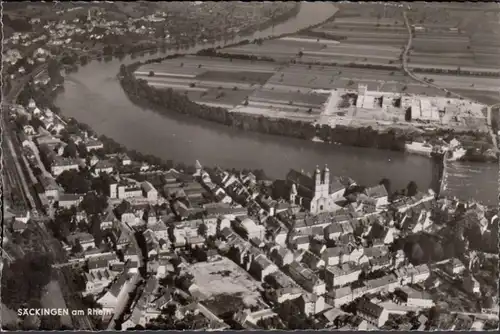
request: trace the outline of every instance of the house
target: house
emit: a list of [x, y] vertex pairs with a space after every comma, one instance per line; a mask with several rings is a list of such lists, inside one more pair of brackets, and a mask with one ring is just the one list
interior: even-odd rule
[[353, 293], [353, 292], [350, 286], [346, 286], [339, 288], [335, 289], [331, 289], [326, 295], [325, 299], [326, 303], [335, 307], [338, 308], [353, 301], [355, 299]]
[[408, 306], [412, 307], [427, 308], [432, 308], [435, 304], [432, 298], [432, 296], [425, 291], [419, 291], [408, 286], [404, 286], [395, 290], [395, 294]]
[[244, 232], [245, 236], [249, 239], [255, 238], [264, 239], [265, 235], [265, 227], [261, 225], [257, 225], [253, 220], [247, 217], [248, 218], [238, 218], [237, 221], [240, 221], [238, 225], [239, 229], [240, 229]]
[[290, 189], [289, 196], [290, 202], [299, 204], [307, 209], [313, 214], [317, 214], [323, 212], [332, 212], [338, 209], [336, 202], [342, 198], [345, 188], [339, 181], [334, 178], [330, 179], [330, 172], [327, 166], [321, 172], [318, 166], [312, 177], [306, 173], [292, 170], [287, 174], [286, 179], [287, 185]]
[[78, 159], [57, 157], [54, 161], [51, 167], [51, 173], [55, 176], [57, 176], [61, 174], [65, 171], [74, 170], [78, 170], [80, 165], [80, 161]]
[[118, 220], [117, 219], [113, 211], [111, 210], [109, 210], [101, 221], [101, 230], [104, 230], [113, 228], [116, 224]]
[[309, 249], [310, 245], [310, 237], [307, 235], [302, 235], [304, 236], [300, 236], [293, 239], [292, 244], [296, 250], [305, 250]]
[[83, 199], [83, 195], [79, 194], [60, 194], [58, 204], [60, 208], [64, 208], [68, 209], [72, 207], [73, 206], [77, 207], [81, 202]]
[[56, 184], [55, 180], [49, 177], [40, 175], [39, 180], [40, 184], [43, 186], [45, 195], [49, 201], [57, 201], [59, 198], [59, 194], [61, 190], [57, 183]]
[[303, 263], [309, 268], [313, 270], [316, 270], [325, 266], [325, 261], [319, 257], [315, 254], [307, 250], [305, 251], [304, 251], [300, 257], [300, 262]]
[[99, 254], [95, 256], [92, 256], [87, 259], [87, 268], [90, 273], [102, 271], [106, 269], [109, 269], [112, 264], [118, 263], [118, 259], [115, 253], [108, 253], [106, 254]]
[[131, 160], [126, 154], [122, 153], [121, 155], [120, 153], [118, 157], [121, 162], [122, 165], [125, 166], [129, 165], [133, 162]]
[[284, 268], [288, 273], [290, 277], [307, 291], [313, 293], [317, 295], [323, 295], [326, 291], [326, 286], [324, 282], [320, 280], [318, 276], [310, 269], [295, 261], [289, 265]]
[[462, 273], [465, 269], [465, 267], [463, 263], [460, 260], [456, 258], [452, 258], [446, 265], [446, 270], [451, 274], [458, 274]]
[[253, 326], [257, 326], [257, 323], [261, 320], [269, 319], [274, 318], [279, 316], [269, 308], [267, 309], [260, 310], [252, 312], [248, 309], [241, 310], [237, 312], [234, 316], [234, 320], [238, 323], [243, 327], [248, 329], [248, 325]]
[[371, 301], [365, 299], [361, 299], [359, 303], [357, 304], [356, 309], [356, 314], [358, 315], [369, 323], [379, 328], [383, 326], [387, 322], [389, 314], [384, 308], [371, 302]]
[[337, 223], [333, 223], [329, 225], [324, 229], [324, 235], [325, 239], [332, 240], [338, 240], [343, 233], [343, 230], [341, 224]]
[[362, 268], [356, 264], [352, 262], [348, 262], [335, 266], [331, 266], [325, 267], [325, 282], [330, 289], [334, 287], [340, 287], [357, 281], [361, 274]]
[[114, 278], [116, 274], [108, 269], [102, 269], [104, 270], [94, 271], [84, 274], [85, 287], [85, 291], [82, 293], [84, 296], [92, 294], [98, 294], [102, 292], [111, 282]]
[[[9, 214], [17, 220], [25, 224], [27, 224], [31, 217], [30, 211], [28, 209], [20, 208], [9, 208], [7, 213], [4, 214], [7, 216]], [[7, 218], [5, 217], [4, 217], [5, 220]]]
[[390, 267], [392, 263], [392, 255], [390, 254], [386, 254], [379, 257], [369, 259], [370, 270], [372, 271], [376, 271], [382, 269]]
[[342, 257], [347, 253], [347, 249], [345, 247], [341, 246], [337, 246], [337, 247], [328, 248], [322, 253], [322, 257], [325, 262], [325, 266], [335, 266], [341, 263], [342, 263]]
[[256, 274], [257, 278], [264, 282], [264, 279], [269, 275], [279, 270], [277, 266], [270, 261], [265, 255], [261, 254], [257, 256], [256, 256], [253, 261], [251, 265], [251, 271]]
[[387, 191], [384, 185], [379, 185], [365, 189], [365, 194], [370, 198], [375, 200], [375, 204], [377, 208], [380, 208], [388, 205], [388, 196]]
[[101, 141], [93, 139], [90, 139], [85, 142], [85, 145], [88, 151], [103, 149], [104, 148], [104, 144]]
[[143, 196], [149, 200], [147, 201], [156, 202], [158, 199], [158, 192], [149, 181], [145, 181], [141, 183], [141, 188], [143, 192]]
[[313, 316], [321, 312], [325, 309], [325, 300], [323, 296], [318, 296], [312, 293], [304, 293], [299, 300], [299, 303], [302, 309], [303, 313], [307, 316]]
[[64, 247], [67, 251], [71, 250], [72, 247], [77, 245], [80, 244], [83, 249], [86, 250], [86, 249], [95, 247], [94, 238], [91, 234], [84, 232], [80, 232], [78, 233], [74, 233], [68, 236], [67, 238], [68, 244]]
[[140, 255], [142, 258], [142, 254], [138, 254], [136, 249], [131, 245], [129, 245], [123, 252], [125, 262], [126, 261], [137, 262], [137, 264], [140, 260]]
[[293, 254], [290, 250], [282, 246], [277, 245], [279, 246], [275, 246], [271, 249], [270, 256], [271, 260], [280, 268], [293, 262], [294, 259]]
[[111, 161], [107, 160], [98, 160], [93, 167], [94, 169], [94, 173], [95, 175], [99, 175], [102, 173], [109, 174], [113, 173], [114, 168], [114, 164]]
[[119, 300], [121, 299], [128, 293], [124, 287], [129, 279], [129, 275], [123, 271], [116, 279], [112, 284], [109, 290], [100, 298], [96, 301], [102, 306], [103, 311], [114, 312]]

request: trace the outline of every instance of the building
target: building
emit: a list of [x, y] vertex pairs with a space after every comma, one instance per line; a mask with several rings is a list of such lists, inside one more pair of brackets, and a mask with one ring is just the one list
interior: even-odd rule
[[64, 208], [68, 209], [72, 207], [73, 206], [78, 207], [78, 206], [81, 202], [83, 199], [83, 195], [79, 194], [60, 194], [58, 204], [60, 208]]
[[280, 268], [293, 262], [294, 258], [293, 253], [288, 249], [282, 246], [276, 246], [271, 249], [270, 256], [271, 260]]
[[463, 263], [460, 260], [456, 258], [452, 258], [446, 265], [446, 270], [451, 274], [458, 274], [462, 273], [465, 269], [465, 267]]
[[388, 205], [388, 196], [387, 191], [384, 185], [376, 185], [378, 186], [368, 188], [365, 190], [365, 194], [370, 198], [375, 200], [375, 204], [377, 209]]
[[68, 236], [67, 238], [68, 244], [64, 247], [67, 251], [71, 250], [72, 247], [77, 245], [80, 244], [83, 249], [86, 250], [86, 249], [95, 247], [94, 238], [91, 234], [84, 232], [78, 232], [80, 233], [75, 233]]
[[85, 287], [85, 291], [81, 294], [85, 295], [94, 294], [98, 294], [102, 292], [111, 282], [114, 279], [115, 275], [113, 272], [107, 269], [102, 269], [104, 270], [93, 271], [89, 273], [84, 274]]
[[251, 271], [256, 274], [257, 277], [263, 282], [266, 277], [271, 274], [279, 270], [277, 266], [268, 259], [265, 255], [261, 254], [257, 256], [256, 256], [253, 261], [251, 265]]
[[128, 292], [123, 288], [127, 282], [129, 278], [127, 273], [124, 272], [118, 276], [118, 277], [113, 283], [108, 291], [100, 298], [96, 301], [102, 306], [103, 311], [114, 312], [119, 300], [125, 297], [125, 294]]
[[353, 263], [346, 262], [340, 265], [334, 266], [329, 266], [325, 268], [325, 282], [329, 289], [336, 287], [340, 287], [354, 282], [358, 280], [360, 276], [362, 271], [361, 267]]
[[93, 139], [90, 139], [84, 143], [88, 151], [103, 149], [104, 147], [103, 143], [101, 141]]
[[313, 293], [319, 296], [325, 294], [326, 290], [326, 284], [322, 281], [319, 278], [312, 270], [295, 261], [286, 267], [290, 277], [308, 292]]
[[396, 289], [396, 295], [408, 306], [412, 307], [427, 308], [432, 308], [435, 304], [430, 294], [424, 291], [419, 291], [414, 289], [407, 286]]
[[286, 180], [290, 187], [290, 201], [301, 205], [313, 214], [317, 214], [323, 212], [332, 212], [338, 210], [339, 206], [335, 203], [342, 199], [346, 188], [336, 179], [330, 179], [330, 171], [326, 165], [322, 173], [318, 167], [317, 167], [312, 177], [301, 172], [291, 170], [287, 175]]
[[96, 162], [93, 168], [96, 175], [100, 175], [102, 173], [109, 174], [113, 173], [114, 167], [113, 163], [111, 161], [107, 160], [101, 160]]
[[120, 182], [110, 183], [110, 198], [117, 199], [140, 198], [143, 194], [141, 187], [136, 183], [123, 180], [118, 181]]
[[356, 308], [357, 312], [357, 315], [364, 319], [369, 323], [379, 328], [383, 326], [388, 320], [389, 314], [384, 308], [369, 301], [364, 299], [361, 299]]
[[257, 225], [253, 220], [247, 217], [248, 218], [238, 218], [237, 220], [241, 222], [238, 225], [239, 229], [243, 230], [242, 231], [248, 239], [256, 238], [260, 239], [264, 239], [265, 233], [265, 227], [261, 225]]
[[[352, 290], [350, 286], [346, 286], [339, 288], [335, 289], [331, 289], [326, 295], [326, 303], [335, 307], [338, 308], [353, 301], [355, 298]], [[356, 298], [358, 297], [357, 295]]]
[[155, 202], [158, 200], [158, 192], [149, 181], [145, 181], [141, 183], [142, 193], [142, 195], [148, 199], [148, 201]]
[[302, 306], [303, 313], [307, 316], [313, 316], [321, 312], [325, 309], [325, 300], [323, 296], [318, 296], [312, 293], [304, 293], [299, 300], [300, 306]]
[[80, 165], [80, 161], [78, 159], [57, 157], [54, 161], [51, 167], [51, 173], [55, 176], [61, 175], [64, 171], [68, 171], [73, 170], [78, 171]]

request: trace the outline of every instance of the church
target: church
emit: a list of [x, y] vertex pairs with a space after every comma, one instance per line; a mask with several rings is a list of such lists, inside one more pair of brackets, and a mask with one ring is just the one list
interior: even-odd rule
[[336, 211], [339, 207], [335, 202], [342, 200], [346, 188], [335, 178], [330, 179], [330, 172], [326, 164], [322, 172], [317, 166], [312, 176], [303, 172], [299, 172], [293, 169], [287, 174], [286, 181], [290, 186], [290, 191], [289, 198], [291, 203], [299, 204], [308, 210], [313, 214]]

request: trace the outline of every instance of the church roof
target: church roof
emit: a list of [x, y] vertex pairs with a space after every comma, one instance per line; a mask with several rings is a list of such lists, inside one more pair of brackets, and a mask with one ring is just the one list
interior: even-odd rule
[[306, 188], [310, 190], [314, 190], [314, 182], [313, 178], [303, 173], [297, 171], [293, 169], [291, 169], [287, 176], [287, 180], [293, 182], [298, 185], [302, 187]]

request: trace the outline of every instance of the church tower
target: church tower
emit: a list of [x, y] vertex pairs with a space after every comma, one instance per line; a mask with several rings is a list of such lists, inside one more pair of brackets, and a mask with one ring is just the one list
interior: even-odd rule
[[321, 189], [322, 182], [322, 178], [319, 166], [316, 166], [316, 169], [314, 173], [315, 185], [314, 192], [316, 197], [322, 193], [322, 187]]
[[325, 163], [325, 166], [323, 172], [323, 194], [326, 198], [329, 194], [330, 176], [330, 172], [328, 167]]

